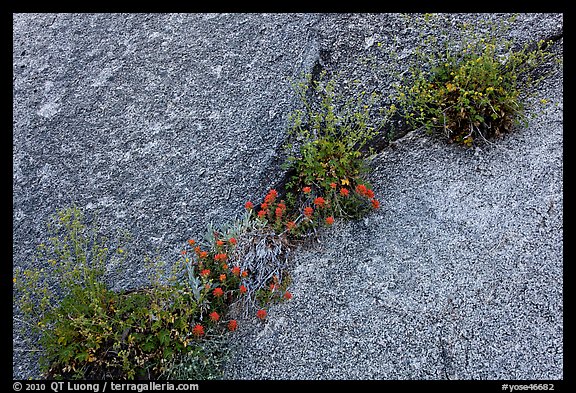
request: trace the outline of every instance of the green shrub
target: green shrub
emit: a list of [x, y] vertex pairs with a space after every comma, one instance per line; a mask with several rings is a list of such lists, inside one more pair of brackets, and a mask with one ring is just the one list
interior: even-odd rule
[[290, 117], [289, 135], [294, 139], [298, 149], [291, 143], [286, 146], [289, 153], [285, 167], [291, 175], [286, 185], [288, 204], [301, 212], [305, 206], [312, 207], [319, 197], [326, 202], [314, 211], [322, 212], [320, 219], [331, 217], [359, 217], [367, 213], [374, 204], [367, 196], [356, 192], [357, 186], [361, 185], [370, 187], [363, 177], [368, 171], [362, 151], [377, 134], [379, 125], [372, 120], [371, 115], [377, 97], [374, 93], [367, 97], [364, 91], [345, 98], [335, 93], [336, 79], [325, 80], [326, 73], [322, 72], [317, 80], [313, 80], [311, 75], [307, 75], [304, 81], [294, 86], [304, 108], [295, 110]]
[[226, 328], [217, 324], [201, 322], [211, 308], [207, 305], [211, 299], [210, 288], [203, 283], [200, 291], [186, 282], [169, 285], [157, 284], [149, 288], [117, 293], [107, 288], [103, 280], [106, 263], [114, 258], [126, 256], [124, 248], [118, 247], [116, 253], [109, 253], [108, 240], [85, 225], [83, 215], [77, 207], [59, 210], [51, 219], [49, 226], [52, 235], [48, 244], [41, 244], [35, 263], [40, 268], [15, 271], [15, 303], [20, 307], [28, 322], [26, 326], [33, 326], [39, 335], [42, 349], [41, 370], [45, 377], [58, 379], [63, 378], [98, 379], [107, 378], [122, 379], [145, 378], [153, 379], [165, 371], [165, 365], [176, 354], [184, 354], [191, 351], [202, 351], [203, 337], [219, 337]]
[[470, 146], [479, 139], [484, 141], [510, 131], [514, 125], [527, 122], [522, 98], [533, 89], [542, 76], [536, 77], [535, 70], [551, 59], [551, 54], [545, 49], [551, 42], [539, 41], [536, 45], [528, 44], [516, 50], [512, 41], [505, 39], [505, 26], [500, 26], [483, 35], [474, 34], [470, 36], [463, 33], [460, 46], [449, 40], [442, 46], [436, 46], [436, 51], [430, 50], [436, 42], [435, 37], [428, 37], [424, 44], [431, 46], [425, 51], [417, 47], [415, 61], [397, 89], [398, 108], [410, 125], [415, 128], [424, 127], [428, 132], [443, 136], [450, 142], [455, 142]]

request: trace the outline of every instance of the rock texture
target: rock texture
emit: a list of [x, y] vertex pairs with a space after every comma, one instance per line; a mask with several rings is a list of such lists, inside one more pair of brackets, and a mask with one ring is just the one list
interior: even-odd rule
[[[13, 23], [13, 266], [29, 266], [36, 243], [46, 234], [44, 222], [56, 209], [74, 203], [90, 212], [97, 212], [101, 228], [112, 236], [121, 229], [133, 235], [132, 256], [120, 270], [111, 271], [109, 279], [114, 288], [133, 288], [146, 284], [144, 254], [171, 260], [187, 238], [202, 236], [208, 222], [225, 222], [241, 212], [245, 199], [259, 200], [284, 174], [280, 167], [288, 113], [298, 104], [288, 80], [321, 68], [359, 80], [367, 89], [387, 92], [404, 62], [390, 64], [380, 54], [388, 48], [407, 55], [419, 42], [415, 16], [382, 14], [14, 14]], [[562, 74], [540, 90], [540, 97], [553, 101], [526, 128], [481, 150], [464, 151], [427, 138], [406, 138], [374, 158], [372, 181], [383, 202], [380, 212], [362, 221], [335, 225], [318, 245], [296, 254], [292, 301], [272, 308], [266, 325], [247, 323], [237, 334], [236, 355], [227, 366], [226, 378], [348, 379], [361, 378], [562, 378], [563, 352], [562, 325], [562, 189]], [[512, 25], [510, 37], [521, 43], [562, 34], [563, 14], [521, 14]], [[13, 378], [37, 377], [35, 352], [28, 352], [31, 340], [13, 331]], [[454, 32], [460, 22], [502, 21], [510, 15], [488, 14], [450, 14], [441, 16], [442, 28]], [[14, 326], [20, 327], [16, 308]]]

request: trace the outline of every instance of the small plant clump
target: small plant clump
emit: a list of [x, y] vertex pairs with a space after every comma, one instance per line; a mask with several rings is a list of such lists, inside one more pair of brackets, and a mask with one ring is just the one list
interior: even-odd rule
[[[408, 123], [415, 128], [424, 127], [429, 133], [441, 135], [448, 141], [470, 146], [477, 140], [486, 141], [510, 131], [515, 125], [526, 121], [522, 99], [544, 76], [536, 77], [535, 70], [550, 60], [552, 56], [546, 49], [552, 42], [538, 41], [536, 45], [526, 44], [520, 49], [515, 50], [512, 42], [503, 38], [505, 27], [500, 25], [500, 31], [492, 27], [492, 35], [464, 35], [459, 46], [450, 41], [444, 43], [444, 48], [435, 52], [416, 50], [416, 60], [409, 70], [408, 74], [397, 87], [397, 98], [398, 108]], [[430, 47], [439, 47], [436, 42], [436, 37], [428, 36], [423, 41]]]

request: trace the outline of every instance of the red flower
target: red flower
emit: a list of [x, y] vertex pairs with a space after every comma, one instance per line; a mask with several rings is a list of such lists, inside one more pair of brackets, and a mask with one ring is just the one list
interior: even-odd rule
[[264, 218], [267, 214], [267, 211], [265, 210], [260, 210], [258, 213], [258, 217], [260, 218]]
[[330, 186], [332, 189], [336, 189], [337, 185], [336, 183], [332, 182], [331, 184], [330, 182]]
[[262, 309], [261, 309], [257, 311], [256, 315], [259, 319], [264, 320], [266, 318], [267, 314], [266, 310]]
[[233, 275], [238, 276], [240, 275], [240, 268], [238, 266], [234, 266], [232, 269], [232, 271]]
[[311, 192], [311, 188], [309, 187], [305, 187], [301, 190], [306, 194], [307, 194]]
[[367, 197], [372, 199], [375, 196], [373, 190], [369, 189], [366, 191], [366, 195]]
[[219, 261], [220, 261], [224, 262], [227, 258], [227, 254], [223, 253], [218, 253], [214, 255], [214, 260]]
[[217, 297], [221, 297], [224, 293], [222, 289], [219, 287], [218, 287], [213, 290], [213, 295]]
[[252, 202], [251, 201], [247, 201], [245, 204], [245, 208], [248, 210], [254, 209], [253, 208], [254, 206]]
[[245, 293], [247, 292], [247, 288], [243, 285], [240, 285], [239, 289], [240, 293], [244, 294]]
[[304, 210], [304, 215], [309, 218], [311, 218], [314, 212], [313, 208], [308, 206]]
[[294, 221], [290, 221], [286, 223], [286, 226], [287, 230], [294, 230], [292, 229], [296, 228], [296, 223]]
[[237, 244], [237, 240], [233, 237], [232, 237], [228, 240], [230, 244], [235, 245]]
[[263, 210], [267, 210], [268, 208], [268, 204], [269, 203], [265, 202], [261, 204], [261, 209]]
[[209, 314], [209, 318], [214, 322], [216, 322], [220, 319], [220, 315], [215, 311], [214, 311]]
[[290, 292], [286, 291], [283, 296], [284, 298], [284, 299], [288, 300], [292, 298], [292, 294]]
[[278, 195], [277, 191], [275, 189], [271, 189], [267, 195], [265, 197], [264, 201], [267, 203], [272, 203]]
[[226, 280], [226, 274], [221, 274], [219, 275], [219, 279], [222, 283], [223, 282]]
[[328, 216], [330, 217], [327, 217], [325, 221], [327, 225], [332, 225], [334, 222], [334, 218], [332, 216]]
[[199, 257], [202, 258], [206, 258], [208, 256], [208, 252], [206, 251], [202, 251], [199, 253]]
[[188, 242], [190, 246], [193, 246], [195, 244], [195, 240], [193, 239], [189, 239]]
[[318, 197], [314, 200], [314, 204], [321, 208], [325, 206], [326, 202], [323, 197]]
[[222, 269], [227, 270], [228, 269], [228, 265], [227, 264], [223, 264], [222, 267]]
[[248, 272], [249, 271], [246, 270], [242, 271], [241, 276], [245, 278], [246, 277], [248, 276]]
[[182, 250], [181, 253], [183, 255], [187, 254], [186, 253], [186, 250]]
[[235, 331], [238, 327], [237, 321], [235, 320], [230, 320], [228, 324], [228, 327], [229, 331]]
[[223, 246], [224, 244], [225, 243], [221, 240], [217, 240], [216, 243], [217, 246]]
[[356, 192], [361, 195], [365, 196], [367, 192], [367, 187], [365, 185], [361, 184], [356, 187]]
[[275, 287], [275, 284], [274, 283], [270, 283], [269, 288], [270, 291], [274, 291]]
[[202, 277], [206, 277], [210, 275], [210, 271], [209, 269], [206, 269], [202, 270], [200, 274]]
[[277, 206], [283, 210], [286, 210], [286, 206], [284, 202], [284, 200], [282, 200]]
[[200, 324], [196, 324], [193, 329], [192, 332], [194, 336], [199, 337], [203, 335], [204, 335], [204, 329], [202, 325]]
[[372, 206], [374, 209], [378, 209], [380, 206], [380, 204], [378, 200], [377, 199], [373, 199], [371, 200]]
[[345, 197], [347, 197], [349, 194], [349, 190], [345, 188], [341, 188], [340, 190], [340, 194]]
[[281, 207], [277, 207], [275, 211], [275, 214], [277, 218], [281, 218], [281, 217], [283, 213], [283, 209]]

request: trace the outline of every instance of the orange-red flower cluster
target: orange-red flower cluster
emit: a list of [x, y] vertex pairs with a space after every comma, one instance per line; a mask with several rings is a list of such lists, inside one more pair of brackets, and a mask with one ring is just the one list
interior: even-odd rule
[[209, 314], [210, 321], [211, 319], [213, 322], [217, 322], [220, 318], [220, 315], [215, 311], [214, 311]]
[[340, 191], [340, 195], [345, 196], [343, 197], [347, 197], [349, 194], [349, 190], [346, 188], [341, 188]]
[[222, 261], [222, 262], [226, 261], [227, 257], [227, 254], [223, 253], [217, 253], [216, 255], [215, 253], [214, 260], [217, 261]]
[[219, 297], [223, 296], [224, 292], [223, 291], [220, 287], [216, 287], [213, 291], [213, 295], [217, 297]]
[[192, 334], [197, 337], [204, 335], [204, 329], [202, 325], [200, 324], [196, 324], [192, 330]]
[[330, 217], [327, 217], [325, 221], [327, 225], [332, 225], [334, 222], [334, 218], [332, 216], [328, 216]]
[[229, 331], [233, 331], [237, 330], [238, 326], [237, 321], [235, 320], [230, 320], [228, 324], [228, 327]]
[[305, 187], [301, 190], [306, 194], [307, 194], [311, 192], [311, 188], [307, 186], [308, 187]]
[[256, 315], [259, 319], [264, 320], [266, 318], [267, 314], [266, 310], [262, 309], [261, 309], [257, 311]]
[[247, 201], [245, 204], [245, 208], [248, 210], [250, 210], [254, 208], [254, 206], [252, 202], [251, 201]]
[[314, 212], [313, 208], [308, 206], [304, 210], [304, 214], [307, 218], [311, 218]]
[[275, 189], [271, 189], [267, 195], [265, 196], [264, 201], [266, 203], [273, 203], [276, 198], [278, 195], [277, 191]]
[[200, 273], [201, 276], [205, 278], [209, 276], [211, 272], [209, 269], [203, 269]]
[[320, 208], [321, 208], [325, 207], [326, 203], [325, 199], [321, 197], [316, 197], [313, 203]]

